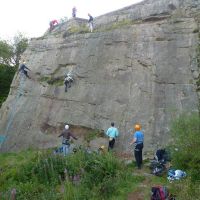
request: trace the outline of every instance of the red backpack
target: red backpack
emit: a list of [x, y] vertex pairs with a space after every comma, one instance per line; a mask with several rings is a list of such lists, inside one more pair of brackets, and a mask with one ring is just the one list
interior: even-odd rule
[[151, 200], [167, 200], [169, 195], [167, 188], [164, 186], [155, 186], [151, 188], [152, 193]]

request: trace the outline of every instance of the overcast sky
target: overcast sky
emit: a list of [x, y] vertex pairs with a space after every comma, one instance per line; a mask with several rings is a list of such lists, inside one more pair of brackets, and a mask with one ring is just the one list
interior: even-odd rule
[[1, 23], [0, 34], [0, 39], [10, 39], [18, 32], [22, 32], [27, 37], [37, 37], [42, 36], [47, 29], [49, 25], [49, 21], [53, 19], [59, 20], [61, 18], [67, 17], [68, 19], [71, 18], [71, 11], [73, 6], [76, 6], [77, 10], [77, 17], [88, 18], [87, 13], [89, 13], [93, 16], [96, 17], [103, 14], [131, 5], [135, 3], [141, 2], [143, 0], [0, 0], [0, 7], [1, 5], [0, 14]]

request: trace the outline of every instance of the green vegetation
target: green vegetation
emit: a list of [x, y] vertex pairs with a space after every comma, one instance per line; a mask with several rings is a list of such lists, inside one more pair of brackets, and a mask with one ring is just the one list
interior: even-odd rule
[[92, 130], [88, 132], [88, 133], [84, 135], [84, 140], [88, 142], [86, 143], [90, 143], [90, 141], [96, 138], [100, 137], [104, 137], [104, 132], [99, 130]]
[[110, 24], [105, 27], [101, 27], [97, 29], [94, 29], [94, 32], [103, 32], [112, 30], [122, 28], [126, 26], [132, 25], [137, 23], [141, 23], [141, 21], [137, 20], [138, 21], [134, 20], [128, 19], [125, 19], [118, 21]]
[[19, 64], [20, 59], [22, 54], [26, 49], [28, 45], [28, 40], [23, 34], [19, 33], [13, 38], [13, 40], [12, 41], [0, 40], [0, 64], [3, 64], [11, 66], [18, 66]]
[[[143, 169], [140, 171], [134, 171], [134, 163], [126, 164], [112, 153], [87, 153], [79, 148], [76, 153], [64, 157], [60, 155], [54, 155], [51, 149], [47, 150], [39, 151], [28, 150], [24, 152], [16, 153], [6, 153], [0, 154], [0, 194], [1, 199], [5, 200], [9, 199], [10, 191], [15, 187], [17, 191], [17, 200], [31, 199], [34, 200], [83, 200], [121, 200], [128, 199], [128, 196], [134, 199], [142, 195], [142, 199], [149, 199], [150, 195], [151, 187], [155, 185], [164, 185], [168, 187], [170, 192], [177, 196], [176, 200], [200, 200], [200, 142], [199, 138], [200, 130], [200, 119], [197, 113], [192, 115], [184, 115], [174, 121], [171, 131], [175, 142], [171, 146], [172, 164], [173, 168], [183, 170], [187, 172], [187, 177], [181, 180], [170, 183], [167, 181], [166, 174], [162, 177], [150, 175], [150, 170], [147, 165], [147, 160]], [[97, 133], [92, 133], [89, 137], [93, 138]], [[174, 150], [176, 148], [179, 150]]]
[[52, 76], [46, 76], [42, 77], [38, 80], [41, 82], [46, 82], [50, 85], [62, 86], [64, 83], [63, 84], [64, 80], [64, 77], [56, 77], [56, 78]]
[[174, 139], [174, 143], [172, 147], [172, 163], [175, 168], [185, 170], [189, 176], [186, 181], [181, 181], [176, 187], [178, 194], [176, 195], [180, 196], [180, 199], [200, 199], [200, 142], [199, 138], [200, 134], [200, 118], [198, 114], [194, 114], [190, 115], [183, 115], [173, 123], [172, 130], [172, 134]]
[[133, 191], [136, 186], [144, 179], [140, 176], [132, 176], [132, 167], [127, 167], [113, 155], [109, 153], [105, 154], [98, 154], [96, 153], [88, 154], [82, 151], [76, 153], [66, 157], [55, 155], [47, 151], [39, 152], [29, 150], [27, 152], [3, 154], [0, 155], [1, 170], [0, 183], [0, 190], [3, 195], [3, 199], [8, 199], [10, 190], [15, 187], [17, 191], [17, 200], [26, 199], [38, 200], [43, 199], [68, 199], [66, 200], [75, 199], [79, 200], [88, 199], [102, 200], [105, 199], [126, 199], [128, 192]]
[[16, 69], [14, 67], [10, 67], [6, 65], [0, 64], [0, 108], [2, 104], [6, 99], [8, 95], [10, 88], [11, 83], [13, 79]]

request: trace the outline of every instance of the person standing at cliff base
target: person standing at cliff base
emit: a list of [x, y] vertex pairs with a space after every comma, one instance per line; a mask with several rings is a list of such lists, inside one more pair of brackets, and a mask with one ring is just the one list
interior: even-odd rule
[[141, 131], [141, 125], [139, 124], [137, 124], [134, 126], [135, 132], [133, 136], [133, 138], [130, 144], [130, 145], [134, 144], [135, 145], [134, 148], [134, 153], [136, 162], [138, 169], [141, 169], [142, 163], [142, 152], [144, 139], [144, 135]]
[[114, 122], [112, 122], [111, 125], [110, 129], [109, 127], [108, 129], [106, 133], [106, 134], [109, 138], [109, 140], [108, 151], [113, 149], [115, 142], [115, 140], [119, 135], [118, 129], [115, 127], [114, 126]]
[[70, 153], [70, 139], [72, 138], [76, 140], [78, 139], [73, 135], [74, 134], [70, 131], [69, 130], [69, 125], [65, 125], [65, 129], [64, 130], [58, 137], [61, 137], [62, 135], [62, 147], [64, 156], [65, 156]]
[[93, 32], [93, 17], [88, 13], [89, 18], [88, 23], [90, 31], [91, 32]]

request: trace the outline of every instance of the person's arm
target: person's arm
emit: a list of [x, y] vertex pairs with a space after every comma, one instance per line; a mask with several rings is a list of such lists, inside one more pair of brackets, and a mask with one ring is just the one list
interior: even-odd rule
[[109, 129], [108, 129], [105, 134], [108, 136], [109, 136]]
[[78, 138], [74, 136], [74, 134], [70, 132], [70, 136], [74, 139], [77, 140]]
[[29, 69], [27, 70], [32, 71], [27, 67], [25, 66], [24, 68]]
[[61, 133], [58, 137], [64, 136], [63, 135], [63, 133]]

